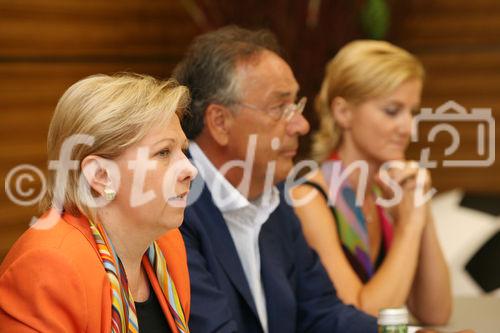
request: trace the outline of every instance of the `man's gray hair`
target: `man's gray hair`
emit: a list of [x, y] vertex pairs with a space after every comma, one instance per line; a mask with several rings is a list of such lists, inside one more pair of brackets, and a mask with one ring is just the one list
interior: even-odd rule
[[253, 31], [234, 26], [228, 26], [199, 36], [191, 44], [184, 58], [174, 69], [173, 76], [179, 83], [188, 87], [191, 94], [190, 112], [182, 119], [182, 127], [189, 139], [194, 139], [202, 132], [204, 125], [204, 114], [207, 107], [211, 102], [229, 106], [239, 101], [239, 82], [235, 70], [238, 62], [248, 60], [266, 49], [281, 55], [281, 51], [274, 34], [267, 30], [259, 30]]

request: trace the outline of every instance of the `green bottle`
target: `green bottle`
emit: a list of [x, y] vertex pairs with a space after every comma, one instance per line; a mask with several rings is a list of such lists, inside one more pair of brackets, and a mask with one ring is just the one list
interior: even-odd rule
[[385, 308], [380, 310], [378, 320], [378, 333], [407, 333], [408, 327], [408, 313], [407, 309], [403, 307], [404, 308]]

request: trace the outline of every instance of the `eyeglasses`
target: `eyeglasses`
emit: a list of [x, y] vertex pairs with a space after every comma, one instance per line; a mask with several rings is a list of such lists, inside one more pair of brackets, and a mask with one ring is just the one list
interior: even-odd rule
[[302, 97], [297, 103], [292, 103], [267, 109], [267, 111], [254, 105], [243, 103], [235, 103], [241, 106], [254, 110], [259, 111], [265, 111], [270, 117], [276, 121], [283, 119], [287, 122], [291, 120], [294, 115], [299, 115], [303, 113], [307, 99], [306, 97]]

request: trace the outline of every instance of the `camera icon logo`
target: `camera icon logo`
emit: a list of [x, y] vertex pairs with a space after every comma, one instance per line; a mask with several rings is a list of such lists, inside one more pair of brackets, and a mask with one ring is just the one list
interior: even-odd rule
[[[456, 152], [460, 145], [460, 134], [453, 124], [460, 122], [473, 122], [477, 124], [477, 154], [482, 159], [474, 160], [462, 160], [446, 159], [442, 161], [443, 167], [487, 167], [492, 165], [495, 160], [495, 121], [490, 108], [472, 108], [470, 113], [461, 105], [451, 100], [438, 107], [433, 113], [432, 108], [422, 108], [421, 113], [413, 118], [411, 139], [414, 143], [419, 140], [418, 128], [420, 123], [427, 122], [436, 123], [429, 132], [427, 136], [428, 142], [434, 142], [438, 134], [442, 132], [448, 132], [452, 139], [452, 143], [444, 150], [444, 155], [450, 157]], [[430, 146], [421, 150], [420, 159], [421, 165], [428, 168], [436, 168], [438, 163], [435, 161], [430, 160]]]

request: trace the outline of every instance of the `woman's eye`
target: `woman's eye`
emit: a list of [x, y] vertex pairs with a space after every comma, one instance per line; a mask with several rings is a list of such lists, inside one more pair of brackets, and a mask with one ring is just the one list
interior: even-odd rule
[[170, 154], [170, 150], [168, 149], [163, 149], [159, 151], [156, 155], [161, 158], [169, 157], [167, 156]]
[[383, 109], [386, 114], [390, 116], [395, 116], [399, 113], [400, 109], [398, 108], [392, 108], [388, 107], [390, 108], [385, 108]]

